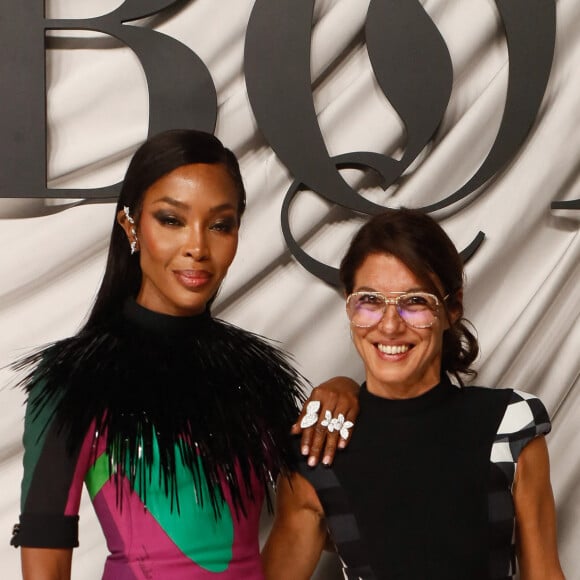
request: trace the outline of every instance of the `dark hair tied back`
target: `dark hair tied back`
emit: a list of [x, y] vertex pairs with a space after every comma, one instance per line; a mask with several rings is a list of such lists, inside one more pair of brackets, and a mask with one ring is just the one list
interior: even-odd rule
[[[478, 341], [470, 328], [471, 324], [463, 317], [463, 305], [462, 294], [464, 273], [462, 260], [453, 243], [436, 221], [426, 214], [418, 210], [402, 208], [388, 210], [373, 217], [362, 226], [353, 239], [341, 263], [340, 270], [340, 280], [347, 294], [353, 291], [356, 273], [368, 256], [374, 254], [389, 254], [400, 260], [418, 277], [428, 290], [439, 297], [443, 304], [449, 320], [450, 327], [444, 331], [441, 369], [454, 377], [463, 386], [462, 376], [473, 377], [477, 373], [471, 366], [479, 351]], [[435, 281], [434, 276], [443, 287], [443, 295]], [[451, 312], [456, 318], [454, 323], [451, 318]]]

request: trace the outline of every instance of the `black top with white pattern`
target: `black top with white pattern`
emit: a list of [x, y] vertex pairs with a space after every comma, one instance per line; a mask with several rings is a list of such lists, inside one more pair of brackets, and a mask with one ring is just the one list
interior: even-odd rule
[[344, 566], [345, 578], [424, 580], [502, 580], [512, 578], [515, 571], [514, 538], [514, 512], [511, 488], [519, 453], [534, 436], [550, 432], [550, 423], [545, 408], [536, 397], [510, 389], [492, 389], [480, 387], [457, 388], [446, 379], [425, 394], [414, 399], [390, 400], [372, 395], [362, 385], [360, 397], [361, 410], [348, 448], [337, 456], [332, 470], [322, 466], [312, 469], [301, 463], [300, 471], [315, 487], [325, 511], [328, 526]]

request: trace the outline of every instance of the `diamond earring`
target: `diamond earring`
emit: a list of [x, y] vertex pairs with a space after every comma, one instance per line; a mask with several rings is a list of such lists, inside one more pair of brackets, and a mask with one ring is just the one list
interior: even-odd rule
[[130, 243], [130, 250], [132, 256], [137, 250], [137, 245], [138, 241], [137, 234], [135, 227], [135, 223], [134, 219], [130, 216], [130, 210], [128, 206], [124, 206], [123, 211], [125, 215], [127, 220], [131, 225], [131, 233], [134, 239]]

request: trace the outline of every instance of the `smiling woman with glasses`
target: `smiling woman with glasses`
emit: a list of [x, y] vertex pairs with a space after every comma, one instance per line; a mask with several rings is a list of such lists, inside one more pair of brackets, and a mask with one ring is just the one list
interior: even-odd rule
[[[290, 481], [281, 478], [278, 488], [276, 521], [264, 551], [265, 575], [273, 580], [309, 579], [327, 539], [334, 543], [347, 579], [456, 580], [505, 580], [515, 577], [517, 553], [521, 579], [561, 580], [563, 576], [557, 555], [555, 511], [550, 481], [548, 455], [544, 436], [551, 429], [547, 412], [539, 399], [520, 390], [464, 386], [465, 379], [476, 376], [472, 365], [478, 353], [478, 343], [463, 315], [463, 263], [452, 241], [432, 218], [414, 209], [389, 210], [369, 220], [355, 236], [340, 266], [353, 342], [365, 366], [365, 379], [360, 392], [360, 414], [347, 451], [328, 469], [310, 469], [302, 463]], [[327, 417], [328, 430], [343, 429], [349, 422], [340, 417]]]

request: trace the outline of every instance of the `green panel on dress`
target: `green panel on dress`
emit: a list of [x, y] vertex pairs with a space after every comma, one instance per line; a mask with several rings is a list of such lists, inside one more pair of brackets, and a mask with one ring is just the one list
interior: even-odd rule
[[[233, 557], [234, 526], [230, 506], [223, 500], [218, 505], [219, 515], [216, 519], [209, 497], [209, 491], [202, 465], [198, 458], [198, 466], [200, 482], [198, 490], [194, 484], [194, 478], [191, 471], [181, 462], [178, 446], [175, 447], [176, 459], [175, 481], [179, 492], [179, 505], [166, 494], [159, 466], [159, 451], [157, 440], [153, 439], [153, 460], [150, 472], [142, 478], [138, 472], [135, 483], [135, 490], [151, 515], [181, 551], [206, 570], [216, 573], [226, 570]], [[109, 456], [103, 452], [88, 473], [84, 480], [92, 500], [109, 479]], [[146, 494], [143, 490], [143, 481], [147, 482]], [[137, 469], [145, 469], [144, 465], [140, 464]], [[201, 553], [204, 561], [198, 560]]]
[[105, 484], [109, 478], [109, 459], [107, 454], [103, 452], [97, 459], [92, 467], [88, 471], [85, 477], [85, 484], [89, 493], [91, 500], [93, 499]]

